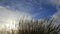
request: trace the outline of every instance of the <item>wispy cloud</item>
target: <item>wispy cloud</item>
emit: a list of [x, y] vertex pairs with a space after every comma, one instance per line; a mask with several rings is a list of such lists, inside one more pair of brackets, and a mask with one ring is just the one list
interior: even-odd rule
[[31, 15], [29, 13], [16, 10], [12, 10], [8, 7], [6, 7], [0, 6], [0, 23], [5, 23], [3, 24], [8, 23], [12, 23], [13, 22], [18, 23], [16, 21], [20, 20], [19, 19], [24, 17], [27, 16], [30, 18], [31, 18]]
[[49, 0], [50, 3], [54, 4], [59, 6], [60, 4], [60, 0]]
[[57, 11], [59, 12], [57, 12], [53, 15], [53, 19], [54, 17], [56, 21], [55, 25], [56, 23], [57, 25], [60, 24], [60, 10]]
[[48, 1], [53, 5], [56, 6], [57, 11], [53, 16], [56, 20], [57, 23], [55, 24], [60, 24], [60, 0], [52, 0]]

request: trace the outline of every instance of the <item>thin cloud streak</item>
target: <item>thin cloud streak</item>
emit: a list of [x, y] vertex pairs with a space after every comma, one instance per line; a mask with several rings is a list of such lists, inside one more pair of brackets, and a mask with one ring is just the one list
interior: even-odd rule
[[31, 15], [26, 12], [27, 13], [19, 11], [15, 10], [17, 11], [13, 10], [7, 9], [7, 7], [0, 6], [0, 24], [10, 23], [13, 22], [17, 23], [18, 20], [23, 17], [28, 16], [30, 19], [31, 17]]

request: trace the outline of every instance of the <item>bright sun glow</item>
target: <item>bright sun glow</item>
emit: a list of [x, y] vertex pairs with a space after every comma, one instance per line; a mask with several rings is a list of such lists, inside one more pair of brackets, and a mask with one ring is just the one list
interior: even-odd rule
[[6, 24], [6, 27], [9, 29], [14, 29], [15, 28], [15, 24]]
[[9, 30], [10, 29], [15, 29], [15, 22], [14, 24], [13, 20], [9, 20], [11, 19], [7, 20], [8, 24], [7, 22], [6, 26]]

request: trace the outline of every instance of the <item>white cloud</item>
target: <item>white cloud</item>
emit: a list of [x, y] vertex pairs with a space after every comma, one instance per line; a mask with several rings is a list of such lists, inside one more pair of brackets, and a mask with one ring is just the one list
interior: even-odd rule
[[0, 6], [0, 24], [11, 23], [18, 21], [18, 19], [24, 17], [25, 16], [29, 16], [27, 17], [31, 18], [31, 15], [29, 13], [16, 10], [11, 10], [9, 9], [11, 8], [7, 7]]
[[53, 15], [53, 19], [54, 17], [56, 21], [55, 25], [56, 23], [57, 25], [60, 24], [60, 10], [58, 10], [58, 12]]
[[48, 2], [52, 4], [52, 5], [57, 7], [56, 8], [58, 11], [60, 8], [60, 0], [49, 0]]
[[49, 0], [49, 2], [53, 4], [60, 5], [60, 0]]
[[60, 0], [49, 0], [48, 3], [49, 1], [52, 5], [56, 6], [57, 12], [52, 16], [55, 18], [56, 22], [56, 24], [60, 24]]

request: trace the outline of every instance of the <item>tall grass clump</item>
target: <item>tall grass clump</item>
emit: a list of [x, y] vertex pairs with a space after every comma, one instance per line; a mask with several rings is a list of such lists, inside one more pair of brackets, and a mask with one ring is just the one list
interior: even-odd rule
[[47, 19], [49, 20], [42, 19], [38, 19], [33, 21], [33, 19], [29, 21], [28, 20], [24, 22], [22, 19], [19, 23], [18, 32], [18, 34], [58, 34], [60, 31], [60, 23], [58, 26], [54, 25], [54, 18], [52, 19]]

